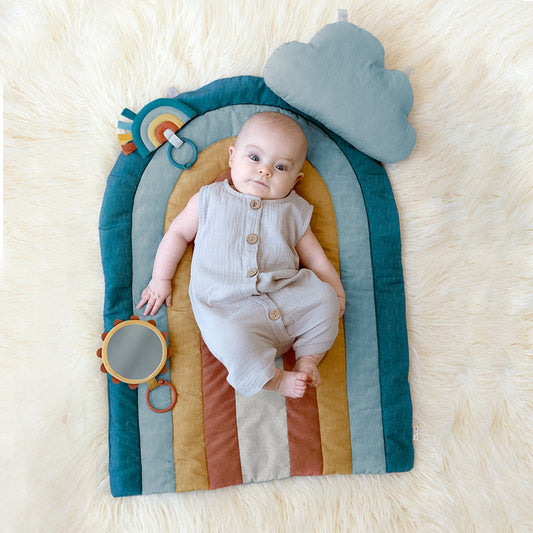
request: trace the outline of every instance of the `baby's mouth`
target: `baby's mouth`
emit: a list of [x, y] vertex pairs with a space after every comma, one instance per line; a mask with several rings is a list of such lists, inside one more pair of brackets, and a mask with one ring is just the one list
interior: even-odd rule
[[265, 188], [268, 188], [268, 185], [266, 183], [259, 180], [253, 180], [254, 183], [261, 186]]

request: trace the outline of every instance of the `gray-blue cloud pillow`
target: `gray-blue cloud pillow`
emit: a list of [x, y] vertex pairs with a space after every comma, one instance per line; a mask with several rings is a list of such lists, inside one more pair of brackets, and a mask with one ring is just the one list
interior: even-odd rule
[[407, 117], [413, 105], [413, 93], [407, 75], [397, 70], [389, 70], [384, 67], [384, 49], [379, 40], [368, 32], [348, 22], [338, 22], [326, 26], [316, 34], [309, 43], [289, 42], [277, 48], [267, 61], [264, 70], [264, 79], [268, 87], [281, 98], [299, 110], [313, 117], [366, 154], [385, 163], [397, 162], [409, 156], [416, 144], [416, 134]]

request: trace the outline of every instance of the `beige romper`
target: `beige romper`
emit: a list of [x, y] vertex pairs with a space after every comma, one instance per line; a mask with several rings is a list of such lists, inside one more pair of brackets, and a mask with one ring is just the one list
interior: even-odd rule
[[239, 392], [248, 396], [255, 394], [275, 375], [275, 358], [293, 347], [297, 358], [326, 352], [332, 345], [338, 333], [338, 299], [332, 287], [318, 278], [311, 270], [300, 268], [295, 246], [309, 227], [313, 207], [293, 190], [286, 198], [275, 200], [264, 199], [236, 192], [226, 180], [201, 188], [199, 199], [199, 225], [194, 247], [189, 292], [195, 317], [205, 343], [216, 358], [220, 360], [228, 370], [228, 382]]

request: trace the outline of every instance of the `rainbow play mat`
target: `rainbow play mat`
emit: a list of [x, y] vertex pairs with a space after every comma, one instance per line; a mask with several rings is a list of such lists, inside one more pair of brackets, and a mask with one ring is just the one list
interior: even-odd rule
[[[152, 101], [137, 113], [125, 108], [119, 123], [122, 152], [109, 176], [100, 219], [101, 251], [106, 284], [104, 314], [106, 332], [112, 330], [115, 320], [128, 320], [151, 273], [157, 247], [168, 225], [200, 187], [225, 176], [228, 170], [228, 150], [243, 123], [254, 113], [268, 109], [287, 113], [301, 125], [310, 143], [303, 178], [296, 191], [314, 205], [312, 229], [340, 273], [348, 301], [337, 341], [320, 365], [322, 385], [297, 401], [264, 391], [248, 399], [237, 393], [225, 382], [226, 371], [203, 344], [190, 307], [188, 285], [192, 246], [181, 262], [173, 282], [173, 307], [160, 309], [154, 318], [158, 328], [167, 334], [171, 356], [159, 376], [172, 385], [178, 396], [172, 410], [162, 413], [151, 411], [145, 400], [148, 383], [134, 388], [108, 378], [109, 422], [109, 472], [113, 496], [201, 490], [299, 476], [399, 472], [413, 468], [411, 401], [408, 380], [409, 362], [399, 224], [395, 201], [383, 163], [407, 158], [415, 143], [415, 135], [406, 118], [412, 108], [412, 91], [406, 74], [384, 69], [382, 44], [367, 32], [345, 21], [325, 26], [310, 43], [287, 43], [274, 52], [265, 67], [263, 78], [242, 76], [219, 80], [197, 90]], [[170, 394], [168, 386], [151, 391], [152, 404], [168, 405]], [[290, 369], [295, 355], [290, 351], [279, 363]]]

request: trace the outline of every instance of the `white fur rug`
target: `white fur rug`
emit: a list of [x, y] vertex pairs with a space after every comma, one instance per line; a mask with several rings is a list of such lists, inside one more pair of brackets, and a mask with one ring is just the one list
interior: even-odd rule
[[[0, 54], [3, 95], [3, 233], [1, 357], [1, 467], [0, 522], [5, 532], [248, 532], [533, 531], [533, 260], [533, 32], [533, 1], [432, 1], [296, 0], [158, 0], [133, 2], [124, 0], [3, 0], [0, 4]], [[375, 34], [386, 48], [386, 67], [402, 70], [411, 65], [415, 103], [410, 119], [418, 134], [417, 148], [407, 160], [387, 167], [396, 196], [402, 228], [415, 426], [418, 430], [415, 466], [410, 473], [373, 476], [342, 476], [297, 479], [204, 492], [112, 499], [107, 474], [107, 388], [94, 352], [101, 343], [104, 286], [99, 254], [98, 217], [107, 176], [120, 151], [114, 125], [124, 106], [137, 110], [175, 85], [180, 92], [194, 90], [214, 80], [235, 75], [261, 75], [265, 60], [278, 45], [291, 40], [308, 41], [324, 25], [337, 20], [337, 8], [347, 8], [350, 21]]]

